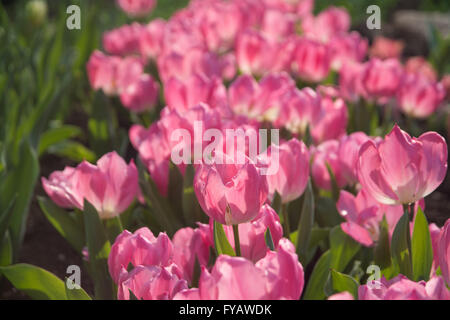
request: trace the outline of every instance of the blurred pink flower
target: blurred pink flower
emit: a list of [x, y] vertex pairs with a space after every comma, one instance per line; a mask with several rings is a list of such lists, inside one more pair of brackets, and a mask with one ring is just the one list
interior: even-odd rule
[[403, 41], [390, 39], [382, 36], [376, 36], [370, 50], [370, 56], [382, 59], [386, 59], [393, 58], [398, 59], [401, 57], [404, 46]]
[[336, 140], [328, 140], [315, 147], [311, 147], [312, 159], [313, 159], [312, 163], [311, 172], [314, 182], [318, 187], [327, 190], [331, 190], [331, 178], [327, 168], [327, 164], [328, 164], [334, 175], [336, 179], [336, 182], [339, 187], [345, 187], [346, 181], [342, 173], [340, 161], [338, 153], [339, 146], [339, 142]]
[[361, 79], [363, 86], [368, 98], [388, 98], [395, 95], [401, 83], [403, 76], [403, 69], [400, 63], [397, 59], [390, 59], [382, 60], [375, 58], [366, 63]]
[[448, 219], [442, 229], [439, 240], [438, 245], [437, 251], [438, 255], [439, 263], [443, 277], [448, 285], [450, 285], [450, 219]]
[[161, 53], [163, 49], [163, 40], [166, 23], [166, 21], [158, 18], [153, 20], [145, 26], [143, 26], [140, 34], [139, 41], [139, 50], [142, 55], [147, 58], [156, 59]]
[[313, 122], [310, 129], [313, 140], [317, 144], [327, 140], [338, 139], [344, 135], [346, 131], [348, 120], [348, 113], [347, 106], [343, 99], [340, 98], [334, 99], [328, 96], [322, 96], [321, 101], [320, 114], [315, 122]]
[[359, 156], [359, 151], [361, 147], [364, 143], [370, 139], [364, 132], [355, 132], [348, 135], [344, 136], [340, 139], [339, 144], [339, 150], [338, 152], [341, 163], [341, 167], [342, 173], [345, 178], [349, 184], [354, 184], [358, 182], [357, 171], [356, 167]]
[[406, 61], [405, 66], [405, 70], [407, 73], [420, 74], [431, 81], [435, 81], [437, 80], [437, 76], [436, 72], [431, 64], [423, 57], [419, 56], [414, 56], [416, 57], [411, 57]]
[[113, 55], [118, 55], [122, 56], [131, 54], [135, 54], [139, 53], [139, 44], [141, 36], [143, 32], [144, 28], [141, 24], [135, 22], [129, 25], [124, 25], [116, 29], [108, 31], [103, 34], [103, 46], [105, 50], [109, 53]]
[[327, 77], [330, 70], [330, 53], [327, 46], [315, 40], [314, 40], [303, 37], [297, 41], [297, 43], [294, 55], [293, 68], [294, 73], [298, 75], [302, 79], [309, 82], [319, 82], [323, 80]]
[[159, 85], [150, 75], [146, 74], [141, 74], [140, 76], [129, 83], [124, 90], [120, 93], [120, 99], [123, 105], [130, 110], [137, 112], [141, 112], [152, 109], [156, 104], [158, 100], [159, 92]]
[[157, 2], [156, 0], [117, 0], [117, 2], [121, 9], [131, 16], [144, 16], [152, 11], [155, 6], [156, 6]]

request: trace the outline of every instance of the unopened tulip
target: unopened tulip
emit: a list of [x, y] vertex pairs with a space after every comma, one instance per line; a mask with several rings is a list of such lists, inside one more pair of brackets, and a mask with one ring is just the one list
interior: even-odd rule
[[266, 178], [260, 174], [255, 164], [249, 159], [245, 157], [244, 163], [240, 163], [239, 159], [231, 158], [225, 155], [218, 155], [223, 158], [218, 162], [216, 157], [211, 164], [203, 163], [197, 170], [194, 180], [194, 189], [198, 200], [204, 212], [210, 217], [222, 224], [233, 225], [248, 222], [252, 220], [256, 217], [267, 198], [268, 188]]
[[252, 109], [254, 102], [255, 97], [259, 88], [257, 81], [250, 75], [241, 75], [234, 81], [233, 81], [228, 89], [228, 100], [231, 108], [236, 114], [241, 115], [245, 115], [253, 118], [257, 116], [256, 114], [252, 114]]
[[305, 17], [302, 21], [301, 27], [303, 32], [306, 36], [317, 40], [326, 43], [336, 35], [343, 33], [348, 31], [350, 27], [350, 16], [346, 9], [330, 6], [325, 10], [321, 12], [315, 17], [311, 15]]
[[343, 64], [339, 71], [339, 89], [341, 96], [347, 100], [354, 102], [358, 101], [362, 97], [367, 96], [365, 89], [362, 82], [365, 69], [365, 64], [353, 61], [343, 61]]
[[162, 51], [163, 39], [164, 32], [166, 24], [166, 21], [162, 19], [154, 19], [141, 30], [139, 41], [139, 49], [141, 54], [145, 57], [153, 59], [156, 59]]
[[117, 70], [121, 60], [119, 57], [111, 56], [107, 56], [100, 51], [96, 50], [91, 55], [87, 64], [87, 72], [89, 81], [92, 88], [96, 90], [101, 89], [108, 95], [113, 95], [117, 93], [116, 79], [117, 75]]
[[311, 135], [315, 143], [320, 143], [327, 140], [338, 139], [344, 135], [346, 131], [348, 120], [348, 113], [347, 106], [343, 99], [341, 98], [334, 99], [327, 96], [321, 97], [321, 107], [320, 113], [316, 121], [311, 126]]
[[377, 145], [372, 141], [368, 141], [360, 148], [358, 166], [358, 175], [361, 185], [379, 202], [386, 204], [408, 204], [413, 203], [426, 196], [436, 189], [445, 177], [447, 169], [447, 146], [444, 138], [435, 132], [428, 132], [423, 134], [418, 138], [412, 138], [405, 132], [395, 125], [391, 132]]
[[320, 82], [326, 78], [330, 70], [330, 60], [331, 58], [330, 53], [326, 45], [311, 39], [305, 38], [300, 38], [297, 43], [294, 55], [293, 68], [294, 72], [302, 79], [309, 82]]
[[[275, 170], [267, 175], [267, 179], [269, 188], [269, 194], [272, 199], [276, 191], [280, 196], [283, 203], [287, 203], [296, 199], [302, 195], [307, 185], [309, 174], [309, 159], [310, 157], [308, 149], [304, 143], [294, 138], [279, 145], [272, 144], [268, 149], [266, 153], [269, 162], [268, 166], [273, 166], [279, 169]], [[270, 163], [277, 160], [277, 164]], [[274, 151], [277, 155], [273, 155]]]
[[149, 13], [156, 5], [157, 1], [155, 0], [117, 0], [118, 4], [122, 10], [126, 12], [129, 15], [134, 17], [135, 16], [143, 16]]
[[236, 42], [236, 61], [242, 73], [247, 74], [261, 75], [268, 71], [269, 65], [272, 61], [270, 55], [273, 54], [273, 48], [267, 39], [260, 33], [256, 31], [248, 30], [239, 35]]
[[108, 31], [103, 34], [103, 46], [105, 50], [109, 53], [113, 55], [118, 55], [122, 56], [131, 54], [135, 54], [139, 53], [139, 44], [141, 35], [143, 31], [143, 26], [137, 23], [134, 23], [129, 25], [125, 25], [116, 29]]
[[140, 112], [152, 109], [155, 105], [158, 99], [159, 91], [159, 86], [157, 82], [155, 82], [151, 76], [147, 74], [143, 74], [127, 85], [128, 86], [120, 93], [120, 99], [123, 105], [131, 111]]
[[319, 187], [326, 190], [331, 190], [332, 187], [331, 182], [331, 178], [327, 166], [328, 165], [332, 171], [335, 177], [338, 187], [342, 187], [345, 186], [346, 182], [341, 170], [340, 160], [338, 154], [339, 142], [336, 140], [327, 140], [318, 146], [311, 149], [313, 160], [311, 169], [311, 173], [313, 178], [314, 183]]
[[437, 109], [439, 107], [445, 96], [445, 91], [443, 85], [438, 82], [434, 82], [430, 81], [423, 76], [418, 74], [411, 74], [404, 77], [397, 94], [397, 101], [401, 110], [408, 115], [417, 118], [425, 118], [433, 114]]
[[131, 233], [125, 229], [116, 239], [111, 249], [108, 259], [108, 263], [109, 271], [113, 280], [118, 284], [122, 268], [127, 269], [130, 263], [135, 267], [140, 265], [151, 266], [168, 266], [172, 263], [173, 251], [173, 246], [169, 238], [165, 233], [160, 233], [156, 238], [148, 228], [144, 227], [132, 233]]
[[448, 219], [445, 224], [441, 232], [438, 245], [438, 254], [439, 264], [444, 278], [447, 284], [450, 285], [450, 219]]
[[388, 98], [394, 96], [400, 86], [403, 75], [403, 69], [400, 63], [397, 59], [391, 59], [381, 60], [374, 58], [365, 64], [365, 68], [361, 80], [365, 91], [370, 98]]
[[170, 267], [148, 266], [139, 265], [132, 270], [131, 272], [122, 274], [118, 287], [118, 300], [130, 300], [130, 290], [136, 298], [140, 300], [172, 300], [177, 293], [188, 288], [186, 280], [180, 278]]
[[359, 151], [361, 147], [364, 143], [370, 139], [364, 132], [355, 132], [347, 136], [343, 136], [340, 140], [338, 153], [341, 161], [341, 166], [342, 174], [350, 184], [358, 183], [357, 172], [356, 167], [359, 155]]

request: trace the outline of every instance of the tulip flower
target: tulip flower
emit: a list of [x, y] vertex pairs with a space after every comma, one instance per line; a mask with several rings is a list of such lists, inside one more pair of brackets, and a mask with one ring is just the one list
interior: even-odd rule
[[374, 42], [370, 50], [370, 57], [376, 57], [382, 59], [386, 59], [390, 58], [399, 59], [401, 56], [404, 46], [403, 41], [395, 40], [380, 36], [376, 36]]
[[271, 9], [265, 11], [262, 23], [262, 30], [269, 39], [276, 40], [282, 39], [291, 35], [295, 34], [295, 15], [288, 13], [282, 12], [278, 10], [269, 10]]
[[147, 74], [143, 74], [128, 84], [128, 86], [122, 91], [120, 95], [120, 99], [123, 105], [127, 108], [132, 111], [139, 112], [145, 111], [153, 108], [157, 102], [159, 94], [159, 86], [157, 82], [155, 82], [151, 76]]
[[241, 115], [245, 115], [254, 119], [257, 115], [252, 113], [252, 109], [254, 102], [255, 97], [259, 88], [257, 81], [250, 75], [241, 75], [234, 81], [233, 81], [228, 89], [228, 100], [231, 108], [236, 114]]
[[140, 37], [139, 38], [139, 50], [142, 55], [147, 58], [156, 59], [162, 51], [164, 30], [166, 25], [166, 21], [162, 19], [155, 19], [142, 28]]
[[243, 165], [235, 159], [219, 153], [215, 159], [223, 158], [219, 161], [213, 160], [211, 164], [203, 163], [197, 170], [194, 179], [194, 189], [198, 200], [204, 212], [210, 217], [222, 224], [230, 225], [234, 225], [251, 221], [256, 217], [267, 198], [268, 188], [265, 176], [260, 175], [256, 166], [251, 160], [245, 157]]
[[397, 98], [398, 104], [401, 110], [408, 115], [417, 118], [425, 118], [433, 114], [438, 108], [445, 97], [445, 91], [443, 85], [438, 82], [432, 82], [421, 75], [413, 75], [407, 75], [402, 82], [397, 93]]
[[341, 34], [337, 35], [331, 39], [329, 45], [329, 49], [331, 53], [331, 67], [335, 70], [340, 70], [343, 66], [344, 62], [347, 63], [351, 61], [359, 62], [363, 60], [366, 55], [368, 46], [367, 40], [361, 37], [358, 33], [354, 31], [348, 34]]
[[354, 298], [352, 294], [347, 291], [345, 291], [343, 292], [337, 293], [330, 296], [329, 296], [327, 300], [354, 300]]
[[156, 238], [148, 228], [144, 227], [132, 233], [125, 229], [116, 239], [111, 249], [108, 259], [108, 266], [110, 274], [114, 281], [118, 283], [124, 267], [126, 271], [130, 263], [135, 267], [140, 265], [149, 266], [168, 266], [172, 263], [173, 253], [173, 246], [171, 241], [165, 233], [160, 233]]
[[139, 44], [141, 35], [143, 31], [143, 26], [137, 23], [131, 23], [133, 24], [123, 26], [113, 30], [108, 31], [103, 34], [103, 46], [105, 50], [109, 53], [113, 55], [125, 56], [126, 55], [139, 53], [140, 49]]
[[[269, 249], [266, 244], [265, 233], [269, 228], [275, 248], [277, 248], [279, 241], [283, 235], [283, 231], [278, 214], [267, 204], [262, 206], [257, 218], [249, 222], [240, 224], [239, 227], [239, 234], [241, 251], [242, 257], [252, 261], [255, 263], [264, 257]], [[234, 236], [232, 226], [224, 226], [224, 230], [228, 239], [230, 244], [234, 245]], [[210, 218], [210, 229], [211, 237], [213, 234], [213, 220]]]
[[76, 189], [78, 181], [77, 171], [76, 168], [69, 167], [65, 167], [63, 171], [55, 171], [51, 173], [48, 179], [42, 177], [41, 179], [43, 188], [54, 203], [61, 207], [66, 208], [77, 208], [82, 209], [83, 205], [83, 195]]
[[325, 10], [321, 12], [315, 17], [311, 15], [306, 16], [302, 21], [301, 27], [303, 32], [306, 36], [319, 41], [326, 43], [336, 35], [344, 33], [348, 31], [350, 27], [350, 16], [346, 9], [330, 6]]
[[418, 138], [412, 138], [405, 132], [395, 125], [391, 132], [377, 145], [372, 141], [368, 141], [361, 147], [357, 166], [359, 180], [361, 184], [378, 202], [386, 204], [410, 204], [426, 196], [436, 189], [445, 177], [447, 169], [447, 146], [444, 138], [435, 132], [428, 132], [423, 134]]
[[342, 187], [346, 185], [346, 181], [342, 173], [341, 168], [340, 160], [338, 155], [339, 143], [337, 140], [327, 140], [318, 146], [311, 149], [312, 157], [313, 158], [311, 170], [311, 174], [313, 178], [315, 184], [319, 187], [326, 190], [331, 190], [331, 178], [327, 166], [328, 165], [332, 171], [335, 177], [338, 187]]
[[186, 280], [179, 278], [176, 273], [175, 274], [169, 266], [165, 268], [157, 266], [145, 266], [139, 265], [130, 272], [122, 274], [118, 286], [118, 300], [130, 300], [130, 290], [136, 298], [140, 300], [172, 300], [177, 293], [188, 288]]
[[248, 30], [241, 33], [237, 38], [235, 51], [237, 64], [242, 73], [247, 74], [261, 75], [267, 72], [270, 63], [272, 62], [270, 57], [274, 50], [271, 44], [262, 34], [252, 30]]
[[357, 172], [356, 167], [359, 155], [359, 151], [361, 147], [364, 143], [370, 139], [364, 132], [355, 132], [347, 136], [343, 136], [339, 142], [339, 147], [338, 154], [341, 161], [341, 167], [342, 173], [345, 178], [350, 184], [358, 183]]
[[108, 95], [113, 95], [117, 93], [117, 89], [116, 80], [118, 67], [120, 63], [120, 58], [115, 56], [107, 56], [100, 52], [101, 51], [95, 50], [91, 55], [87, 64], [87, 72], [89, 81], [92, 88], [96, 90], [101, 89]]
[[338, 98], [334, 100], [331, 97], [325, 96], [321, 98], [321, 107], [320, 114], [315, 122], [311, 126], [311, 135], [315, 143], [320, 143], [327, 140], [338, 139], [345, 134], [348, 121], [348, 113], [347, 106], [342, 98]]
[[417, 282], [412, 281], [401, 274], [393, 279], [388, 281], [383, 276], [376, 284], [372, 284], [372, 286], [366, 285], [360, 285], [358, 292], [358, 299], [361, 300], [446, 300], [450, 299], [450, 291], [445, 287], [445, 283], [441, 277], [433, 277], [427, 282], [423, 281]]
[[224, 255], [219, 256], [211, 272], [203, 267], [198, 288], [190, 289], [179, 292], [175, 297], [176, 300], [185, 300], [189, 299], [202, 300], [276, 300], [280, 299], [285, 300], [295, 300], [299, 299], [303, 289], [304, 281], [304, 274], [302, 265], [299, 263], [293, 244], [286, 239], [281, 239], [277, 251], [268, 251], [266, 256], [255, 264], [241, 257], [232, 257]]
[[438, 255], [439, 263], [441, 270], [443, 276], [447, 284], [450, 285], [450, 264], [449, 266], [450, 258], [450, 219], [448, 219], [445, 224], [441, 232], [438, 244]]
[[300, 38], [297, 43], [294, 55], [293, 70], [295, 74], [296, 74], [302, 79], [309, 82], [320, 82], [326, 78], [330, 70], [330, 59], [331, 57], [327, 47], [323, 44], [314, 40], [306, 38]]
[[369, 98], [388, 98], [394, 96], [400, 86], [403, 75], [403, 69], [399, 61], [395, 59], [380, 60], [375, 57], [365, 64], [365, 68], [363, 72], [361, 82], [362, 80], [363, 87]]
[[347, 100], [354, 102], [358, 101], [362, 97], [367, 96], [362, 80], [363, 80], [363, 75], [366, 67], [365, 64], [353, 61], [344, 61], [342, 66], [339, 71], [339, 87], [340, 95]]
[[431, 81], [436, 81], [437, 79], [437, 75], [435, 70], [431, 64], [424, 58], [420, 56], [417, 56], [409, 58], [408, 59], [405, 64], [405, 69], [406, 73], [419, 74]]
[[[288, 203], [300, 197], [303, 193], [307, 185], [309, 174], [309, 159], [310, 157], [308, 149], [304, 143], [294, 138], [286, 142], [281, 143], [279, 146], [272, 144], [265, 153], [270, 166], [275, 165], [279, 168], [273, 173], [267, 175], [267, 178], [269, 190], [269, 197], [272, 199], [276, 191], [280, 196], [283, 203]], [[277, 153], [275, 158], [271, 157], [273, 152]], [[277, 164], [272, 164], [271, 161], [277, 161]]]
[[155, 0], [117, 0], [117, 2], [121, 9], [129, 15], [134, 17], [139, 16], [143, 16], [151, 12], [156, 5], [157, 1]]

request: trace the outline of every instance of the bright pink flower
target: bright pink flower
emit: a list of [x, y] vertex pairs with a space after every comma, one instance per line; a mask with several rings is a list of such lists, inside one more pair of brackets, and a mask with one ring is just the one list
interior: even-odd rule
[[136, 298], [140, 300], [172, 300], [177, 293], [188, 288], [186, 280], [182, 279], [169, 267], [166, 268], [157, 266], [145, 266], [139, 265], [132, 270], [131, 272], [122, 274], [119, 281], [118, 290], [118, 300], [130, 300], [130, 290]]
[[245, 115], [251, 117], [256, 117], [256, 115], [252, 116], [251, 112], [254, 102], [255, 97], [259, 89], [259, 86], [255, 79], [250, 75], [241, 75], [234, 81], [233, 81], [228, 89], [228, 100], [231, 108], [236, 114], [241, 115]]
[[42, 177], [42, 185], [44, 189], [50, 198], [59, 206], [65, 208], [77, 208], [82, 209], [83, 205], [83, 195], [78, 191], [76, 187], [78, 178], [76, 169], [71, 167], [65, 167], [63, 171], [55, 171], [49, 175], [49, 179]]
[[345, 190], [341, 190], [339, 199], [337, 203], [337, 209], [346, 222], [341, 224], [342, 230], [356, 241], [366, 246], [371, 246], [374, 241], [378, 240], [379, 234], [379, 224], [384, 216], [386, 216], [390, 233], [392, 233], [398, 221], [403, 214], [403, 210], [402, 206], [391, 206], [380, 204], [374, 199], [363, 189], [355, 196]]
[[194, 190], [201, 206], [207, 215], [222, 224], [230, 225], [248, 222], [252, 220], [256, 217], [267, 198], [268, 188], [265, 176], [261, 176], [255, 164], [249, 159], [245, 157], [245, 163], [242, 164], [227, 156], [223, 155], [222, 159], [218, 162], [216, 157], [211, 164], [203, 163], [197, 170], [194, 180]]
[[361, 185], [378, 201], [385, 204], [404, 204], [413, 203], [426, 196], [436, 189], [443, 180], [447, 170], [447, 146], [444, 138], [435, 132], [428, 132], [423, 134], [418, 138], [412, 138], [405, 132], [395, 125], [392, 131], [377, 145], [372, 141], [368, 141], [360, 148], [358, 166], [358, 175]]
[[300, 90], [296, 88], [288, 92], [288, 94], [284, 96], [284, 103], [282, 104], [280, 113], [275, 123], [278, 126], [284, 127], [294, 134], [304, 135], [308, 126], [311, 128], [312, 124], [316, 123], [321, 115], [321, 97], [312, 89], [307, 87]]
[[418, 118], [425, 118], [431, 115], [438, 108], [445, 97], [445, 91], [443, 85], [438, 82], [433, 82], [419, 74], [410, 74], [405, 76], [401, 84], [397, 93], [397, 101], [400, 108], [403, 112], [410, 116]]
[[112, 278], [117, 284], [123, 269], [126, 271], [130, 263], [135, 267], [140, 265], [149, 266], [168, 266], [172, 263], [173, 251], [173, 247], [169, 237], [164, 233], [160, 233], [156, 238], [148, 228], [144, 227], [132, 233], [125, 230], [117, 237], [111, 249], [108, 259], [108, 267]]
[[336, 181], [339, 187], [343, 187], [347, 182], [342, 174], [339, 156], [338, 155], [339, 142], [336, 140], [327, 140], [318, 146], [310, 149], [313, 159], [311, 170], [312, 177], [316, 185], [321, 188], [327, 190], [331, 190], [331, 179], [327, 168], [327, 164], [329, 165], [336, 179]]
[[331, 67], [335, 70], [340, 70], [344, 62], [353, 61], [359, 62], [363, 60], [366, 55], [368, 46], [367, 39], [361, 37], [360, 34], [354, 31], [354, 32], [337, 35], [331, 39], [329, 43], [329, 47], [331, 58]]
[[144, 28], [141, 24], [137, 23], [133, 23], [129, 25], [124, 25], [116, 29], [108, 31], [103, 34], [103, 46], [105, 50], [109, 53], [113, 55], [118, 55], [122, 56], [126, 55], [139, 53], [139, 44], [140, 38]]
[[169, 167], [170, 147], [165, 135], [158, 122], [155, 122], [147, 129], [139, 125], [134, 125], [130, 128], [129, 135], [130, 140], [134, 148], [138, 151], [140, 159], [141, 159], [149, 171], [151, 177], [154, 181], [160, 193], [165, 196], [167, 195], [169, 179]]
[[272, 144], [268, 149], [265, 155], [269, 163], [268, 165], [276, 169], [269, 173], [268, 172], [267, 178], [269, 189], [269, 195], [271, 199], [276, 191], [280, 196], [283, 203], [288, 203], [300, 197], [303, 193], [307, 185], [309, 174], [309, 159], [310, 157], [308, 149], [304, 143], [294, 138], [279, 145]]
[[423, 281], [417, 282], [412, 281], [402, 275], [400, 275], [389, 281], [388, 281], [383, 277], [378, 281], [370, 286], [368, 285], [360, 285], [358, 292], [358, 299], [361, 300], [434, 300], [439, 299], [446, 300], [450, 299], [450, 293], [443, 283], [442, 277], [432, 277], [428, 282]]
[[267, 37], [272, 40], [277, 40], [282, 39], [290, 35], [295, 34], [295, 15], [290, 13], [284, 13], [280, 11], [276, 10], [269, 10], [271, 9], [265, 11], [264, 16], [262, 23], [262, 30]]
[[365, 69], [365, 64], [353, 61], [344, 61], [342, 66], [339, 71], [339, 88], [341, 96], [350, 101], [354, 102], [358, 100], [362, 95], [363, 97], [367, 96], [365, 89], [362, 82], [363, 76]]
[[438, 245], [438, 254], [439, 264], [444, 278], [447, 284], [450, 285], [450, 219], [448, 219], [442, 229]]
[[338, 139], [346, 133], [348, 118], [348, 113], [347, 106], [342, 98], [333, 99], [325, 95], [321, 100], [321, 109], [319, 117], [311, 126], [311, 135], [315, 143], [320, 143], [327, 140], [334, 139]]
[[145, 111], [153, 108], [158, 101], [159, 91], [159, 86], [157, 82], [153, 80], [151, 76], [147, 74], [141, 74], [140, 76], [128, 84], [128, 86], [122, 91], [120, 95], [120, 99], [123, 105], [132, 111], [139, 112]]
[[397, 59], [390, 59], [382, 60], [375, 58], [365, 64], [365, 69], [362, 76], [362, 83], [365, 90], [369, 97], [374, 98], [388, 98], [394, 96], [400, 86], [403, 75], [403, 69], [400, 63]]
[[140, 52], [143, 56], [148, 58], [155, 59], [159, 56], [162, 51], [164, 33], [166, 24], [166, 21], [162, 19], [154, 19], [148, 24], [142, 28], [139, 40], [139, 46]]
[[295, 247], [286, 239], [280, 239], [277, 251], [268, 251], [265, 257], [254, 264], [250, 261], [241, 257], [232, 257], [224, 255], [219, 256], [210, 274], [204, 267], [199, 282], [199, 288], [185, 290], [177, 294], [176, 299], [185, 300], [189, 299], [206, 300], [267, 300], [290, 299], [295, 300], [299, 299], [303, 289], [304, 281], [304, 275], [302, 265], [298, 262], [298, 258], [295, 252]]
[[153, 9], [156, 5], [157, 1], [155, 0], [117, 0], [117, 2], [121, 9], [131, 16], [144, 16], [152, 11]]
[[198, 75], [196, 74], [182, 81], [176, 78], [171, 78], [165, 83], [164, 92], [166, 103], [171, 110], [176, 110], [181, 113], [197, 105], [202, 102], [207, 104], [212, 108], [217, 108], [218, 111], [225, 115], [227, 111], [226, 98], [226, 90], [220, 78], [208, 78], [202, 75]]
[[347, 136], [343, 136], [340, 140], [338, 153], [341, 161], [341, 166], [342, 174], [350, 184], [358, 183], [357, 172], [356, 167], [359, 156], [359, 151], [361, 147], [364, 143], [370, 139], [364, 132], [355, 132]]
[[311, 39], [305, 38], [303, 37], [298, 40], [294, 55], [293, 70], [301, 79], [311, 82], [320, 82], [326, 78], [330, 70], [330, 53], [326, 45]]
[[272, 63], [271, 54], [273, 54], [273, 47], [263, 35], [257, 31], [251, 30], [247, 30], [239, 35], [236, 41], [236, 46], [235, 51], [237, 63], [241, 72], [247, 74], [261, 75], [267, 72], [270, 63]]
[[183, 271], [183, 278], [187, 280], [189, 284], [193, 277], [196, 260], [200, 266], [207, 266], [209, 261], [210, 250], [213, 246], [212, 234], [210, 232], [208, 225], [199, 224], [198, 228], [194, 229], [188, 227], [180, 229], [175, 233], [172, 240], [173, 246], [173, 262]]
[[420, 56], [414, 56], [416, 57], [411, 57], [406, 61], [405, 66], [405, 71], [408, 73], [420, 74], [431, 81], [436, 81], [437, 79], [437, 75], [435, 70], [431, 64], [424, 58]]
[[120, 58], [113, 56], [105, 56], [101, 51], [95, 50], [91, 55], [87, 64], [87, 72], [90, 84], [92, 88], [96, 90], [101, 89], [108, 95], [112, 95], [117, 93], [116, 81], [118, 65], [120, 64]]
[[433, 264], [430, 273], [430, 275], [434, 275], [436, 272], [439, 266], [439, 254], [438, 250], [440, 237], [441, 233], [441, 228], [440, 228], [434, 223], [430, 223], [429, 226], [429, 230], [432, 244], [433, 254]]
[[370, 49], [370, 56], [375, 57], [382, 59], [386, 59], [393, 58], [397, 59], [401, 57], [404, 46], [403, 41], [395, 40], [380, 36], [376, 36], [374, 42]]
[[[257, 218], [249, 222], [240, 224], [239, 227], [239, 232], [241, 253], [243, 257], [252, 261], [255, 263], [264, 257], [268, 250], [265, 239], [265, 233], [269, 228], [275, 248], [277, 248], [279, 241], [283, 235], [283, 231], [278, 214], [267, 204], [262, 206]], [[224, 229], [230, 244], [234, 247], [234, 236], [232, 226], [224, 226]], [[210, 219], [210, 231], [212, 236], [213, 230], [213, 219]]]
[[350, 16], [346, 9], [330, 6], [325, 10], [320, 13], [317, 17], [310, 15], [305, 17], [302, 21], [301, 27], [304, 34], [309, 37], [317, 40], [323, 42], [327, 42], [335, 36], [335, 35], [349, 31], [350, 25]]
[[328, 300], [354, 300], [354, 298], [352, 294], [347, 291], [345, 291], [343, 292], [337, 293], [332, 295], [328, 297]]

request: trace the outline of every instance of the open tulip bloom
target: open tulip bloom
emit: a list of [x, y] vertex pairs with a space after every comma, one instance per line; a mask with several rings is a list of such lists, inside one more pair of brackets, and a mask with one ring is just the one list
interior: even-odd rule
[[[103, 33], [102, 48], [93, 50], [85, 63], [86, 81], [95, 92], [81, 112], [83, 124], [77, 140], [64, 141], [66, 135], [72, 136], [73, 126], [50, 128], [39, 143], [33, 137], [5, 148], [0, 140], [0, 231], [0, 275], [33, 298], [152, 300], [450, 300], [450, 215], [435, 202], [448, 204], [447, 149], [445, 121], [449, 98], [449, 79], [423, 57], [402, 58], [408, 43], [378, 36], [372, 44], [356, 31], [350, 31], [351, 17], [347, 9], [331, 6], [315, 15], [313, 0], [193, 0], [166, 20], [149, 15], [157, 5], [157, 0], [117, 0], [115, 10], [122, 10], [132, 22]], [[25, 230], [16, 228], [17, 207], [27, 204], [21, 190], [37, 189], [39, 206], [47, 219], [84, 260], [94, 287], [65, 289], [66, 283], [37, 266], [13, 263], [16, 251], [7, 264], [1, 248], [20, 248], [16, 242], [3, 247], [5, 241], [22, 237]], [[41, 176], [41, 188], [21, 186], [11, 216], [5, 201], [13, 191], [1, 184], [31, 174], [32, 164], [25, 158], [24, 172], [9, 174], [10, 164], [2, 161], [10, 150], [23, 150], [11, 157], [20, 160], [29, 145], [31, 158], [50, 152], [60, 166]], [[39, 276], [39, 280], [29, 285], [22, 282]], [[65, 118], [59, 115], [55, 117], [55, 127]], [[29, 130], [27, 122], [15, 132]], [[82, 89], [67, 97], [83, 96]], [[15, 122], [16, 114], [3, 123]], [[46, 146], [57, 140], [54, 148]]]

